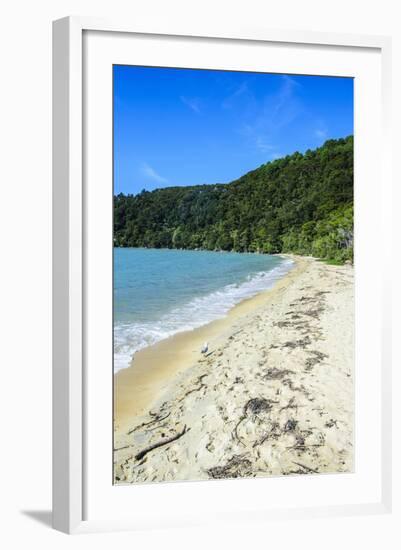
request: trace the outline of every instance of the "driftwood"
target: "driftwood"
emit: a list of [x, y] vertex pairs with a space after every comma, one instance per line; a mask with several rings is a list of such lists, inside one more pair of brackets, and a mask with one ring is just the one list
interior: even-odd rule
[[183, 436], [186, 432], [190, 430], [190, 428], [189, 428], [185, 425], [182, 431], [171, 437], [165, 440], [160, 441], [144, 449], [135, 455], [135, 459], [137, 460], [141, 460], [147, 454], [151, 451], [162, 446], [164, 446], [177, 440]]
[[297, 444], [293, 446], [288, 446], [287, 449], [305, 451], [311, 448], [316, 448], [325, 446], [324, 445], [324, 443], [318, 444], [309, 444], [305, 445], [304, 443], [300, 444]]
[[298, 405], [296, 403], [294, 406], [295, 397], [291, 397], [287, 405], [280, 408], [280, 412], [284, 410], [291, 409], [298, 409]]
[[208, 374], [204, 374], [198, 377], [198, 382], [199, 386], [196, 387], [191, 389], [184, 394], [178, 401], [178, 403], [182, 402], [186, 397], [192, 393], [200, 391], [207, 386], [202, 382], [204, 378], [208, 376]]
[[127, 435], [129, 435], [136, 431], [145, 427], [164, 420], [169, 417], [171, 413], [169, 412], [164, 416], [156, 415], [156, 417], [150, 421], [142, 424], [131, 429], [127, 432]]
[[302, 464], [295, 461], [292, 461], [293, 463], [302, 468], [308, 471], [315, 473], [319, 473], [318, 471], [314, 469]]
[[126, 449], [134, 446], [132, 445], [125, 445], [125, 446], [117, 448], [114, 449], [115, 452]]

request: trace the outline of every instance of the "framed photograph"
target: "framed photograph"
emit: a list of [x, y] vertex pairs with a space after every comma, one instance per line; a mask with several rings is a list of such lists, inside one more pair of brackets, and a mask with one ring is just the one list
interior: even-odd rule
[[153, 28], [75, 17], [55, 21], [53, 49], [53, 244], [53, 506], [54, 528], [71, 532], [187, 525], [210, 522], [266, 521], [272, 518], [383, 513], [391, 509], [390, 427], [391, 415], [390, 299], [386, 261], [391, 187], [388, 139], [390, 115], [390, 41], [386, 38], [256, 30]]

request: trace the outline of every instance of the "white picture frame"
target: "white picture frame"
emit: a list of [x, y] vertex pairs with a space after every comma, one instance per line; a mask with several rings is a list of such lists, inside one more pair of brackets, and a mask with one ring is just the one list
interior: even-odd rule
[[[159, 519], [156, 524], [144, 504], [141, 517], [132, 513], [132, 517], [110, 517], [100, 514], [95, 518], [87, 518], [88, 495], [87, 482], [89, 465], [85, 459], [88, 432], [91, 428], [87, 413], [87, 386], [86, 357], [88, 340], [85, 301], [87, 286], [85, 271], [88, 260], [88, 241], [85, 236], [88, 229], [84, 202], [85, 158], [87, 150], [84, 134], [85, 105], [83, 60], [86, 55], [84, 33], [100, 33], [108, 36], [109, 44], [117, 37], [146, 37], [151, 40], [167, 37], [212, 45], [216, 41], [239, 44], [246, 43], [289, 45], [293, 48], [334, 47], [345, 52], [374, 51], [380, 62], [380, 82], [375, 82], [381, 88], [380, 133], [379, 140], [381, 145], [380, 172], [381, 193], [388, 198], [391, 194], [391, 170], [389, 157], [390, 91], [390, 69], [391, 41], [386, 37], [342, 35], [308, 32], [295, 32], [258, 29], [214, 29], [180, 28], [179, 24], [166, 27], [145, 28], [128, 22], [107, 21], [84, 17], [69, 17], [54, 22], [53, 32], [53, 528], [69, 533], [122, 529], [135, 529], [153, 525], [189, 525], [204, 519], [178, 514]], [[375, 445], [380, 445], [380, 486], [377, 491], [381, 497], [361, 502], [353, 500], [319, 506], [298, 504], [294, 507], [259, 508], [253, 518], [262, 521], [277, 517], [311, 517], [315, 515], [345, 515], [389, 512], [391, 508], [391, 416], [390, 295], [389, 274], [383, 270], [379, 284], [382, 293], [379, 299], [381, 316], [380, 359], [373, 367], [380, 383], [374, 387], [381, 410], [381, 430]], [[213, 483], [213, 489], [203, 483], [202, 498], [216, 497], [216, 490], [231, 494], [233, 481]], [[380, 233], [391, 233], [389, 212], [391, 208], [388, 200], [382, 204]], [[168, 491], [184, 491], [187, 499], [198, 489], [194, 483], [186, 484], [170, 484]], [[216, 517], [216, 521], [237, 520], [234, 507], [225, 517]], [[252, 492], [261, 480], [254, 480], [250, 488], [241, 482], [243, 489]], [[314, 482], [304, 478], [302, 487]], [[251, 519], [242, 513], [242, 520]], [[154, 494], [157, 488], [147, 488]], [[210, 515], [203, 520], [211, 521]]]

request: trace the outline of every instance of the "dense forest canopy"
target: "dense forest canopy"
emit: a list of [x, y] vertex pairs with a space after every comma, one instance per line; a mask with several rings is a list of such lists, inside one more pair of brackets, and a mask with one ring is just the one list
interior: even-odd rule
[[296, 153], [263, 165], [228, 184], [219, 184], [164, 188], [133, 195], [120, 194], [114, 197], [114, 245], [120, 247], [140, 247], [217, 250], [269, 253], [290, 252], [340, 262], [353, 259], [353, 136], [342, 139], [329, 140], [316, 150], [308, 150], [304, 154]]

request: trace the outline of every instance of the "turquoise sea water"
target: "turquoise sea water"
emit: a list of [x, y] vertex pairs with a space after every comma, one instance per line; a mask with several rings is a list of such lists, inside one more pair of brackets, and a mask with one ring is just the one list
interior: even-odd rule
[[223, 252], [192, 251], [159, 249], [114, 248], [114, 366], [115, 370], [127, 367], [136, 351], [179, 332], [196, 328], [218, 318], [224, 317], [231, 308], [242, 300], [269, 288], [291, 268], [293, 261], [277, 256]]

